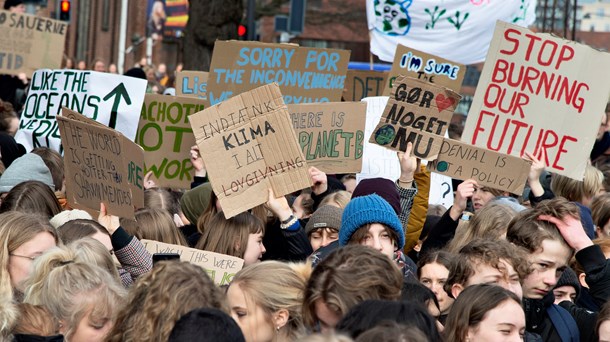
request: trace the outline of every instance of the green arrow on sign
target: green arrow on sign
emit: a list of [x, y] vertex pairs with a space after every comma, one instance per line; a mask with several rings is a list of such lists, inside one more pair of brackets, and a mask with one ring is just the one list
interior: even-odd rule
[[120, 102], [121, 102], [121, 98], [124, 98], [127, 105], [131, 105], [131, 100], [125, 87], [123, 83], [118, 84], [113, 90], [104, 97], [103, 100], [106, 101], [114, 97], [113, 107], [112, 108], [109, 122], [108, 126], [115, 129], [117, 119], [117, 115]]

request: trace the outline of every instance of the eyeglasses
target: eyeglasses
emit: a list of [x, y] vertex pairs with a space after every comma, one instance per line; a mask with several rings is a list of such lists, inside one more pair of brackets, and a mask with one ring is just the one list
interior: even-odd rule
[[9, 254], [9, 256], [13, 256], [18, 257], [30, 259], [32, 261], [36, 260], [38, 256], [33, 257], [31, 256], [26, 256], [13, 254]]

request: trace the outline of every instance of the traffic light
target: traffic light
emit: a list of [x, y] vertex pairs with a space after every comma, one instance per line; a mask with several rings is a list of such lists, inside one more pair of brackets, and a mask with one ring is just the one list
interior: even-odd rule
[[70, 0], [61, 0], [60, 3], [59, 19], [63, 21], [70, 21], [70, 15], [71, 5]]
[[244, 25], [240, 24], [238, 27], [238, 39], [241, 40], [247, 40], [247, 27]]

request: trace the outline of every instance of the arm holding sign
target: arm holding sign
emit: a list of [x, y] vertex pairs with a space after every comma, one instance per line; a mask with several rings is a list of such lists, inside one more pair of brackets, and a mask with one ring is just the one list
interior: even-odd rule
[[[400, 161], [401, 173], [400, 177], [396, 182], [396, 188], [399, 194], [401, 211], [399, 218], [402, 224], [404, 232], [410, 237], [408, 244], [405, 248], [405, 250], [409, 250], [417, 243], [417, 239], [425, 218], [425, 214], [428, 206], [426, 204], [423, 218], [416, 218], [416, 222], [418, 220], [422, 223], [415, 228], [415, 231], [408, 231], [408, 224], [415, 198], [418, 193], [415, 177], [416, 172], [420, 171], [421, 165], [421, 160], [411, 155], [413, 144], [409, 141], [405, 152], [398, 152], [397, 155]], [[429, 184], [429, 177], [427, 177], [428, 182]]]
[[191, 185], [191, 189], [196, 187], [208, 181], [207, 176], [207, 171], [203, 160], [199, 151], [199, 146], [195, 145], [190, 148], [190, 160], [195, 172]]
[[105, 206], [102, 202], [100, 205], [100, 214], [98, 218], [98, 222], [107, 229], [111, 236], [111, 240], [116, 256], [122, 267], [119, 271], [123, 285], [128, 286], [132, 284], [137, 277], [149, 272], [152, 268], [152, 255], [148, 252], [143, 244], [136, 238], [128, 234], [120, 225], [118, 216], [108, 215]]

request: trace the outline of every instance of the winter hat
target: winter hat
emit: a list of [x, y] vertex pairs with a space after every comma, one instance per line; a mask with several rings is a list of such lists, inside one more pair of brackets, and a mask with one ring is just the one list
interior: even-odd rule
[[6, 0], [4, 4], [4, 8], [5, 10], [9, 10], [12, 7], [18, 6], [22, 4], [23, 4], [23, 0]]
[[75, 209], [70, 210], [66, 210], [59, 213], [49, 220], [51, 224], [55, 229], [70, 221], [78, 219], [82, 219], [93, 220], [92, 216], [87, 212], [83, 210]]
[[124, 73], [124, 76], [128, 76], [136, 78], [144, 79], [145, 80], [147, 79], [146, 74], [143, 69], [135, 67], [128, 70]]
[[46, 184], [54, 191], [55, 187], [50, 171], [40, 156], [32, 153], [28, 153], [16, 159], [5, 171], [0, 178], [0, 193], [5, 193], [10, 191], [16, 185], [25, 181], [34, 180], [38, 180]]
[[350, 199], [351, 200], [343, 211], [341, 228], [339, 232], [339, 241], [342, 246], [347, 245], [349, 240], [356, 230], [366, 224], [377, 223], [383, 224], [395, 231], [398, 236], [397, 248], [401, 250], [404, 246], [405, 240], [404, 232], [400, 221], [396, 213], [392, 207], [388, 202], [378, 195], [374, 194], [365, 196]]
[[212, 342], [240, 342], [245, 340], [240, 328], [235, 321], [228, 315], [220, 310], [213, 308], [201, 308], [190, 311], [179, 319], [176, 323], [168, 339], [169, 342], [203, 341]]
[[184, 193], [180, 200], [180, 206], [184, 215], [188, 219], [191, 224], [195, 225], [199, 216], [206, 210], [209, 204], [211, 196], [212, 190], [211, 183], [207, 182], [196, 187]]
[[373, 178], [361, 180], [353, 191], [352, 198], [364, 196], [372, 194], [377, 194], [387, 201], [392, 207], [397, 215], [401, 215], [400, 197], [395, 183], [390, 180], [383, 178]]
[[567, 267], [566, 267], [557, 283], [554, 288], [557, 288], [563, 286], [572, 286], [576, 291], [576, 297], [578, 297], [581, 289], [581, 286], [579, 282], [578, 278], [576, 274], [571, 268]]
[[333, 228], [339, 231], [341, 227], [341, 218], [343, 211], [343, 209], [330, 205], [324, 205], [316, 210], [310, 218], [305, 228], [306, 234], [309, 235], [313, 230], [320, 228]]

